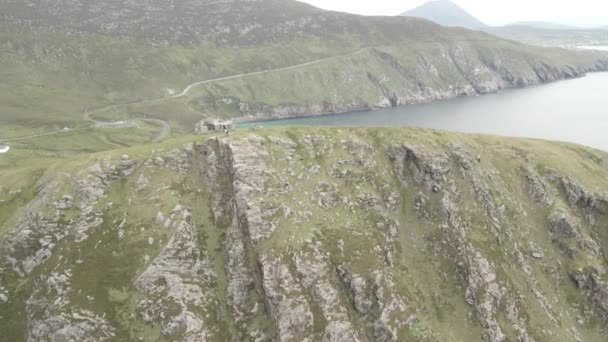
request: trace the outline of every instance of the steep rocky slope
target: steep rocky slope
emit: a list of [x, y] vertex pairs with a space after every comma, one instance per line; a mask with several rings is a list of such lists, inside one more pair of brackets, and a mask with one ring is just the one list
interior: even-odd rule
[[[517, 88], [584, 76], [586, 72], [601, 71], [608, 69], [608, 60], [600, 55], [576, 55], [564, 50], [545, 50], [527, 47], [486, 37], [478, 40], [434, 43], [414, 41], [410, 44], [382, 46], [363, 50], [358, 53], [302, 68], [219, 82], [192, 90], [187, 99], [172, 103], [180, 112], [201, 113], [208, 116], [218, 116], [254, 119], [278, 118], [366, 110], [407, 105], [451, 98], [491, 93], [508, 88]], [[161, 114], [165, 107], [146, 104], [142, 106], [132, 106], [131, 111], [147, 111]]]
[[[177, 341], [275, 340], [280, 341], [599, 341], [605, 339], [608, 320], [608, 154], [574, 145], [408, 129], [362, 129], [284, 128], [236, 132], [232, 137], [208, 137], [184, 146], [175, 141], [147, 149], [130, 149], [65, 162], [51, 168], [37, 181], [35, 199], [14, 212], [0, 211], [3, 216], [0, 273], [0, 339], [8, 341], [116, 340]], [[21, 192], [5, 185], [2, 206]]]

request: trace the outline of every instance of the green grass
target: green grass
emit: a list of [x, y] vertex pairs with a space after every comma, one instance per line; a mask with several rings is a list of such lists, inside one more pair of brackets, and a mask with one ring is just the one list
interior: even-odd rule
[[356, 51], [358, 44], [352, 37], [345, 36], [324, 40], [310, 36], [298, 41], [239, 48], [221, 47], [208, 43], [192, 46], [173, 45], [165, 48], [145, 41], [123, 38], [115, 38], [99, 35], [86, 36], [34, 31], [16, 26], [4, 25], [0, 35], [0, 43], [8, 48], [0, 54], [0, 61], [4, 67], [0, 73], [0, 102], [3, 106], [0, 120], [4, 125], [8, 124], [31, 128], [55, 128], [79, 124], [86, 109], [102, 108], [111, 104], [131, 102], [165, 97], [182, 91], [188, 84], [203, 80], [299, 64], [312, 60]]
[[[291, 163], [287, 165], [287, 148], [268, 142], [265, 146], [270, 155], [269, 170], [275, 170], [266, 185], [270, 189], [279, 189], [288, 181], [295, 191], [285, 196], [273, 190], [261, 196], [267, 208], [283, 208], [263, 219], [277, 222], [277, 229], [271, 237], [250, 251], [254, 261], [257, 253], [269, 253], [288, 259], [298, 253], [308, 253], [309, 241], [318, 241], [333, 265], [344, 265], [350, 272], [369, 278], [374, 270], [388, 269], [396, 283], [390, 291], [401, 296], [408, 307], [407, 315], [415, 314], [419, 322], [400, 331], [402, 338], [435, 341], [463, 341], [479, 339], [481, 331], [473, 310], [464, 300], [465, 283], [457, 264], [462, 255], [445, 235], [450, 233], [442, 229], [441, 194], [432, 194], [408, 177], [405, 188], [398, 180], [385, 150], [392, 145], [411, 145], [429, 153], [446, 153], [452, 162], [451, 178], [459, 194], [458, 209], [463, 219], [471, 224], [466, 238], [470, 246], [495, 263], [500, 283], [521, 297], [520, 311], [536, 341], [548, 340], [542, 329], [565, 334], [575, 322], [576, 305], [585, 299], [568, 279], [569, 270], [603, 261], [584, 257], [570, 261], [551, 239], [546, 220], [552, 208], [544, 208], [533, 202], [526, 193], [524, 171], [526, 167], [553, 168], [573, 177], [585, 187], [607, 193], [608, 154], [569, 144], [419, 129], [388, 128], [271, 127], [262, 129], [243, 129], [231, 133], [230, 139], [244, 139], [250, 134], [294, 139], [297, 144]], [[195, 166], [190, 173], [178, 174], [168, 169], [139, 168], [132, 176], [111, 185], [107, 198], [98, 204], [101, 209], [110, 201], [115, 205], [104, 212], [104, 222], [79, 249], [68, 240], [57, 247], [54, 258], [28, 278], [5, 277], [3, 283], [12, 289], [21, 288], [16, 298], [22, 303], [32, 293], [33, 279], [40, 275], [72, 265], [73, 276], [71, 301], [106, 317], [117, 329], [117, 338], [126, 339], [142, 336], [147, 340], [163, 340], [157, 327], [146, 325], [137, 316], [136, 302], [143, 297], [132, 286], [133, 279], [144, 270], [143, 257], [147, 254], [153, 259], [173, 233], [153, 224], [157, 211], [166, 213], [178, 203], [191, 207], [199, 236], [198, 246], [207, 253], [217, 276], [211, 285], [218, 303], [198, 310], [212, 315], [207, 319], [217, 327], [217, 341], [236, 335], [244, 328], [234, 323], [230, 308], [222, 303], [227, 280], [224, 274], [223, 225], [214, 225], [209, 208], [210, 194], [200, 179], [201, 160], [194, 158]], [[216, 135], [181, 136], [161, 142], [122, 147], [94, 135], [87, 141], [99, 152], [71, 151], [56, 155], [42, 151], [39, 160], [31, 150], [16, 148], [11, 162], [20, 162], [17, 168], [10, 168], [8, 159], [0, 172], [8, 181], [0, 195], [0, 228], [7, 231], [24, 206], [34, 198], [36, 185], [68, 173], [74, 174], [103, 159], [119, 159], [124, 153], [134, 160], [146, 160], [159, 153]], [[506, 209], [500, 245], [489, 229], [489, 217], [474, 193], [472, 176], [486, 182], [496, 205], [504, 204]], [[339, 197], [349, 199], [351, 206], [340, 204], [330, 210], [319, 207], [313, 195], [320, 182], [336, 183]], [[24, 328], [23, 308], [18, 302], [2, 308], [13, 313], [0, 327], [17, 342]], [[393, 191], [400, 193], [399, 202], [393, 210], [385, 206], [382, 214], [356, 201], [357, 194], [370, 194], [384, 200]], [[534, 285], [547, 296], [555, 312], [572, 312], [569, 316], [559, 317], [560, 326], [554, 328], [530, 289]], [[473, 156], [480, 155], [482, 160], [463, 174], [458, 168], [452, 145], [456, 142], [462, 144]], [[514, 253], [515, 244], [526, 257], [531, 254], [530, 240], [534, 242], [545, 254], [542, 260], [528, 259], [532, 267], [533, 277], [524, 273]], [[138, 193], [132, 203], [128, 204], [140, 172], [146, 172], [155, 188], [169, 187], [160, 194], [148, 189]], [[419, 220], [413, 207], [418, 192], [426, 193], [431, 222]], [[398, 222], [398, 236], [393, 245], [388, 243], [383, 223], [386, 218]], [[347, 178], [336, 179], [328, 173], [341, 160], [351, 160]], [[580, 329], [584, 337], [595, 338], [601, 333], [598, 322], [590, 321]], [[601, 228], [606, 218], [602, 216], [597, 227], [583, 225], [583, 235], [597, 234], [603, 242], [607, 236]], [[511, 339], [516, 335], [501, 306], [497, 319]], [[356, 140], [370, 146], [360, 154], [341, 142]], [[269, 322], [258, 319], [245, 329], [272, 331]], [[370, 317], [360, 317], [346, 307], [364, 332], [366, 322], [379, 312], [373, 311]], [[318, 137], [310, 155], [303, 139], [306, 135]], [[116, 227], [126, 216], [125, 238], [118, 240]], [[326, 322], [314, 305], [318, 325], [321, 330]], [[68, 181], [60, 184], [58, 195], [70, 192]], [[319, 175], [307, 171], [313, 164], [322, 166]], [[393, 250], [392, 264], [387, 265], [384, 252]], [[293, 221], [303, 211], [310, 211], [312, 216]], [[557, 190], [558, 205], [567, 205], [562, 194]], [[22, 189], [21, 193], [12, 197], [7, 194], [16, 187]], [[154, 237], [155, 245], [147, 246], [148, 237]], [[583, 213], [571, 208], [572, 212], [584, 218]], [[292, 214], [286, 216], [285, 208], [291, 208]], [[555, 281], [558, 273], [563, 281]]]
[[[558, 49], [543, 49], [498, 39], [489, 35], [465, 30], [428, 27], [428, 32], [414, 32], [394, 40], [375, 36], [380, 32], [334, 34], [322, 37], [306, 34], [296, 38], [250, 46], [227, 47], [209, 43], [161, 46], [144, 40], [96, 35], [66, 34], [36, 31], [6, 24], [0, 34], [0, 43], [7, 48], [0, 53], [0, 62], [5, 67], [0, 72], [1, 125], [0, 134], [5, 137], [85, 125], [84, 112], [117, 104], [122, 104], [113, 111], [92, 113], [95, 118], [124, 119], [147, 115], [168, 121], [179, 131], [189, 133], [194, 123], [202, 117], [228, 117], [269, 116], [278, 113], [296, 114], [327, 113], [375, 107], [392, 92], [416, 102], [426, 89], [442, 92], [450, 91], [449, 86], [463, 87], [473, 81], [483, 82], [498, 77], [494, 71], [482, 69], [498, 67], [507, 70], [516, 77], [536, 77], [532, 68], [545, 64], [557, 67], [571, 66], [575, 68], [589, 66], [604, 55], [594, 53], [579, 53]], [[295, 69], [262, 74], [208, 84], [196, 88], [183, 98], [158, 102], [136, 103], [164, 98], [182, 91], [188, 84], [215, 78], [292, 66], [329, 57], [333, 59]]]

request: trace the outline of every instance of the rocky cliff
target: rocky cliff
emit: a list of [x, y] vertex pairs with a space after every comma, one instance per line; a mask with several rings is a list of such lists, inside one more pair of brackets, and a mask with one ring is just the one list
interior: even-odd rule
[[[608, 165], [605, 153], [573, 145], [408, 129], [321, 129], [285, 128], [237, 132], [232, 137], [214, 138], [181, 147], [175, 143], [161, 145], [153, 151], [136, 149], [104, 154], [52, 167], [38, 180], [35, 199], [2, 219], [11, 229], [2, 238], [0, 264], [0, 325], [3, 341], [125, 341], [303, 341], [601, 341], [608, 322]], [[17, 189], [4, 189], [15, 196], [19, 196]]]
[[[357, 111], [363, 111], [450, 99], [456, 97], [481, 95], [511, 88], [519, 88], [573, 78], [582, 77], [587, 73], [608, 70], [608, 59], [600, 55], [582, 55], [559, 49], [543, 51], [509, 42], [483, 39], [475, 39], [468, 41], [444, 42], [410, 42], [413, 47], [394, 45], [365, 49], [357, 53], [301, 68], [245, 77], [241, 79], [229, 80], [193, 89], [185, 104], [189, 111], [212, 116], [236, 117], [243, 119], [271, 119]], [[151, 110], [150, 106], [135, 107], [141, 110]]]

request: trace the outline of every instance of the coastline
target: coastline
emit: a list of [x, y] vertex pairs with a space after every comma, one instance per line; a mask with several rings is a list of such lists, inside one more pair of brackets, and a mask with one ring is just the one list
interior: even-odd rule
[[235, 117], [231, 119], [240, 129], [242, 125], [247, 125], [247, 127], [254, 127], [256, 123], [263, 123], [280, 121], [294, 119], [302, 119], [320, 117], [338, 116], [346, 114], [368, 112], [370, 113], [391, 108], [401, 108], [411, 106], [438, 103], [463, 98], [479, 97], [513, 91], [523, 90], [552, 84], [586, 77], [590, 74], [608, 73], [608, 70], [596, 70], [588, 71], [575, 77], [565, 78], [552, 81], [529, 84], [523, 87], [515, 86], [511, 86], [498, 88], [493, 91], [470, 94], [460, 95], [436, 99], [431, 99], [408, 103], [399, 104], [395, 106], [389, 105], [382, 106], [380, 105], [373, 105], [366, 108], [355, 109], [340, 111], [330, 111], [310, 114], [310, 113], [294, 115], [277, 116], [267, 117]]

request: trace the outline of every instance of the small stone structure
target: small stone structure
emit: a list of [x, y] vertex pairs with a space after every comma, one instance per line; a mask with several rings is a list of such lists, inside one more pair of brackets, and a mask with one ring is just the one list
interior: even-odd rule
[[216, 120], [212, 121], [200, 120], [196, 125], [195, 129], [195, 133], [200, 134], [211, 132], [222, 132], [227, 130], [231, 130], [235, 129], [235, 123], [231, 120]]

